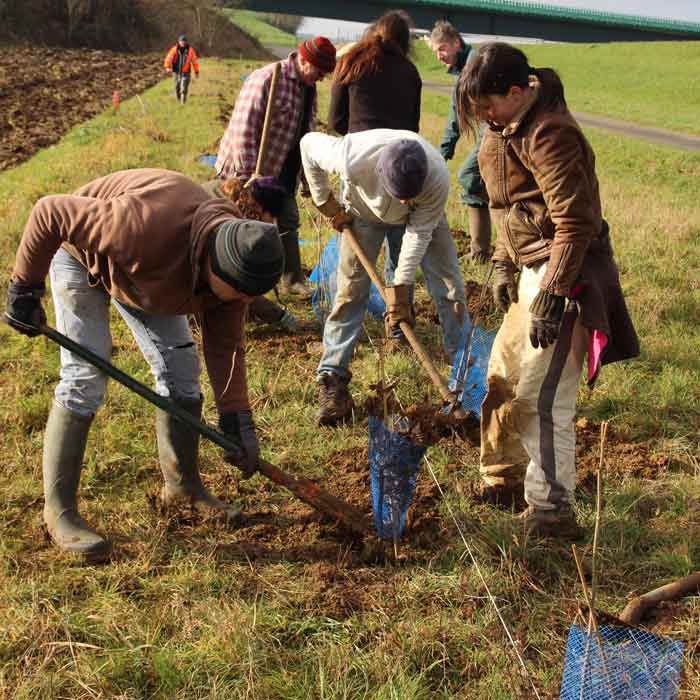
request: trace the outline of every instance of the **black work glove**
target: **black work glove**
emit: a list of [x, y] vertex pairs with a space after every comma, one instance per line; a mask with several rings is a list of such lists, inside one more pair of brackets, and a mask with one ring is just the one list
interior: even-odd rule
[[515, 271], [512, 264], [504, 261], [496, 261], [494, 264], [494, 271], [493, 294], [494, 301], [500, 310], [507, 313], [510, 303], [518, 303], [518, 287], [515, 278]]
[[46, 316], [41, 303], [41, 298], [46, 290], [44, 284], [36, 285], [27, 285], [11, 282], [8, 289], [7, 303], [4, 316], [7, 323], [17, 331], [33, 338], [41, 333], [39, 327], [46, 323]]
[[530, 307], [530, 324], [529, 337], [533, 347], [545, 349], [557, 339], [566, 303], [566, 297], [554, 295], [540, 289]]
[[226, 461], [240, 469], [243, 478], [247, 479], [254, 475], [258, 468], [260, 451], [251, 410], [238, 411], [221, 414], [219, 420], [219, 426], [229, 440], [238, 448], [234, 451], [226, 452], [224, 456]]

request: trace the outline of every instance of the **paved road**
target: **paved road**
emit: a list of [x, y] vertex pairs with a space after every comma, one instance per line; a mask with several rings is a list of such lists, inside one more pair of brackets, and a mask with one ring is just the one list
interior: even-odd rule
[[[643, 140], [657, 144], [665, 145], [689, 151], [700, 151], [700, 137], [678, 133], [663, 129], [657, 128], [640, 126], [636, 124], [606, 117], [579, 112], [573, 112], [574, 117], [583, 126], [596, 128]], [[444, 94], [453, 94], [450, 86], [438, 83], [424, 82], [423, 85], [426, 89]]]

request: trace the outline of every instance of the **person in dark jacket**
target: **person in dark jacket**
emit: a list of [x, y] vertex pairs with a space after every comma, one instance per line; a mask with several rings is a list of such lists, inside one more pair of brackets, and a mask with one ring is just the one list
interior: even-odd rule
[[[481, 135], [478, 131], [475, 145], [460, 168], [457, 177], [462, 190], [461, 199], [467, 208], [471, 259], [481, 264], [489, 263], [491, 248], [491, 224], [486, 193], [479, 168], [478, 157]], [[459, 33], [452, 24], [446, 21], [438, 21], [430, 36], [431, 47], [439, 60], [448, 66], [448, 74], [458, 75], [474, 54], [472, 47], [464, 42]], [[453, 94], [447, 124], [439, 148], [446, 161], [453, 158], [460, 133], [457, 116], [455, 92]]]
[[174, 86], [176, 99], [182, 104], [186, 103], [188, 92], [190, 79], [193, 70], [196, 78], [199, 78], [199, 66], [196, 52], [189, 44], [186, 35], [182, 34], [178, 38], [177, 42], [169, 51], [164, 61], [164, 67], [168, 72], [172, 72], [174, 77]]
[[639, 353], [638, 340], [624, 300], [610, 242], [608, 225], [603, 218], [593, 150], [566, 105], [562, 83], [553, 69], [531, 69], [523, 52], [503, 42], [482, 45], [460, 76], [457, 88], [458, 109], [461, 129], [479, 129], [479, 122], [488, 122], [478, 156], [496, 226], [494, 300], [506, 314], [494, 342], [488, 369], [488, 389], [481, 412], [481, 470], [487, 499], [506, 502], [523, 491], [529, 507], [519, 516], [526, 532], [575, 537], [580, 534], [573, 509], [575, 481], [575, 433], [573, 421], [584, 358], [588, 353], [588, 381], [591, 386], [602, 364], [634, 357]]
[[[418, 70], [409, 58], [411, 19], [404, 11], [388, 11], [369, 26], [361, 40], [357, 43], [338, 60], [331, 89], [331, 102], [329, 112], [329, 127], [341, 135], [374, 129], [384, 128], [419, 132], [422, 83]], [[403, 231], [399, 227], [387, 235], [387, 253], [385, 257], [385, 283], [392, 286], [400, 253]], [[403, 339], [403, 333], [398, 328], [391, 332], [394, 339]]]

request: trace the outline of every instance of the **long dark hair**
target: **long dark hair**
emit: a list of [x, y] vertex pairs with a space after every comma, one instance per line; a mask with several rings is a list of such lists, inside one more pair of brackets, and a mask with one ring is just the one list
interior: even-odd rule
[[566, 106], [563, 86], [557, 72], [550, 68], [535, 69], [530, 67], [526, 55], [520, 50], [506, 43], [493, 42], [482, 45], [477, 51], [475, 57], [470, 59], [460, 74], [457, 85], [457, 109], [460, 131], [477, 133], [479, 120], [475, 110], [479, 99], [489, 95], [506, 95], [512, 86], [526, 88], [529, 83], [529, 75], [536, 75], [542, 86], [541, 94], [546, 107]]
[[410, 48], [410, 30], [413, 25], [409, 15], [403, 10], [392, 10], [384, 14], [368, 27], [363, 36], [348, 52], [339, 59], [334, 74], [334, 81], [342, 84], [346, 84], [357, 81], [365, 74], [377, 71], [382, 60], [387, 50], [399, 51], [402, 55], [407, 56]]

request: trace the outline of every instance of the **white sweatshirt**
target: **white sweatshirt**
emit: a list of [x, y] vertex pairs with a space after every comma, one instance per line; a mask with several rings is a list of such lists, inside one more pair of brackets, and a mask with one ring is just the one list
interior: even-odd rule
[[[327, 202], [332, 193], [328, 174], [335, 173], [341, 178], [344, 205], [351, 214], [366, 221], [393, 225], [405, 224], [406, 228], [394, 281], [395, 285], [413, 285], [417, 267], [423, 259], [435, 229], [444, 213], [449, 191], [450, 177], [445, 161], [439, 151], [423, 138], [411, 131], [384, 129], [374, 129], [336, 137], [317, 132], [308, 133], [301, 139], [301, 153], [304, 170], [314, 203], [319, 206]], [[419, 195], [407, 204], [403, 204], [384, 189], [376, 172], [376, 166], [381, 150], [389, 143], [398, 139], [413, 139], [422, 144], [428, 159], [428, 171], [425, 183]]]

